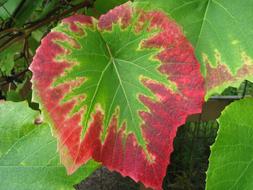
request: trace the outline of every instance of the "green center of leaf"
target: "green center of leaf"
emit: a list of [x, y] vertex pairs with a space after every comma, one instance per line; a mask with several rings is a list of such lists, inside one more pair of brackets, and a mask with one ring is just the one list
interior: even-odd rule
[[92, 121], [92, 115], [98, 111], [102, 112], [104, 116], [103, 125], [103, 131], [100, 139], [104, 141], [111, 121], [114, 116], [117, 120], [118, 124], [118, 129], [124, 126], [126, 127], [125, 134], [134, 133], [139, 145], [146, 151], [146, 145], [147, 143], [142, 134], [142, 126], [145, 124], [139, 114], [141, 110], [149, 113], [149, 109], [139, 99], [140, 95], [153, 99], [155, 101], [159, 101], [154, 93], [142, 83], [144, 79], [152, 82], [161, 84], [167, 88], [173, 89], [177, 88], [168, 82], [167, 77], [158, 70], [161, 63], [154, 57], [163, 49], [153, 48], [144, 48], [143, 43], [159, 32], [157, 29], [149, 30], [145, 27], [137, 32], [135, 23], [136, 17], [129, 26], [124, 27], [119, 23], [113, 25], [111, 30], [103, 30], [85, 26], [78, 24], [85, 34], [79, 35], [70, 32], [66, 23], [55, 30], [67, 34], [71, 42], [56, 42], [67, 50], [67, 53], [58, 57], [59, 61], [67, 61], [71, 66], [54, 83], [55, 86], [68, 82], [74, 81], [74, 89], [63, 98], [62, 102], [77, 100], [71, 114], [73, 114], [83, 109], [82, 127], [83, 125], [82, 136], [83, 138]]

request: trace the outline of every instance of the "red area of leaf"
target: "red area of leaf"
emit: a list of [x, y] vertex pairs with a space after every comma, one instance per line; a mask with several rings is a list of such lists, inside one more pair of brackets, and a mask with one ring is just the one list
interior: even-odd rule
[[[72, 65], [70, 63], [55, 61], [56, 56], [67, 52], [54, 42], [57, 40], [69, 40], [67, 36], [56, 32], [50, 33], [47, 37], [43, 39], [42, 44], [37, 52], [31, 67], [33, 74], [33, 84], [39, 96], [48, 116], [53, 124], [57, 135], [59, 139], [59, 147], [63, 164], [67, 167], [69, 173], [73, 173], [80, 166], [92, 158], [106, 166], [111, 170], [115, 170], [126, 176], [129, 176], [136, 181], [140, 181], [146, 185], [155, 189], [161, 189], [162, 181], [173, 150], [173, 140], [176, 134], [177, 128], [185, 122], [187, 116], [201, 111], [204, 95], [204, 82], [200, 72], [200, 66], [195, 57], [194, 52], [192, 47], [183, 35], [179, 27], [164, 14], [160, 12], [153, 12], [145, 13], [143, 12], [139, 22], [150, 21], [152, 27], [160, 28], [161, 32], [144, 43], [142, 48], [157, 47], [164, 48], [157, 57], [162, 63], [161, 67], [159, 68], [160, 72], [166, 74], [169, 80], [174, 82], [178, 88], [176, 92], [169, 90], [162, 85], [155, 82], [143, 79], [143, 83], [158, 96], [159, 101], [155, 101], [140, 94], [140, 100], [150, 109], [149, 113], [143, 111], [139, 113], [143, 120], [142, 131], [143, 135], [147, 142], [147, 149], [152, 157], [152, 161], [148, 160], [144, 152], [137, 142], [136, 137], [132, 134], [125, 135], [125, 125], [119, 129], [117, 125], [117, 117], [113, 118], [110, 124], [105, 141], [101, 142], [100, 135], [103, 128], [102, 124], [104, 115], [102, 110], [97, 109], [95, 114], [93, 114], [93, 122], [90, 124], [83, 140], [80, 139], [82, 127], [80, 124], [83, 111], [78, 112], [72, 116], [68, 115], [75, 103], [75, 100], [63, 103], [61, 101], [65, 94], [71, 91], [73, 84], [64, 84], [52, 87], [55, 78], [65, 72], [63, 71]], [[124, 26], [130, 23], [131, 15], [133, 10], [128, 3], [116, 8], [100, 18], [99, 23], [100, 29], [110, 30], [113, 22], [115, 23], [120, 20]], [[70, 23], [70, 27], [73, 32], [81, 32], [76, 22], [84, 23], [91, 27], [91, 18], [83, 16], [75, 16], [69, 18], [64, 21]]]
[[231, 84], [235, 82], [240, 81], [251, 74], [252, 72], [253, 74], [253, 65], [245, 64], [240, 68], [238, 70], [236, 73], [237, 74], [232, 74], [231, 72], [226, 65], [222, 64], [218, 64], [218, 66], [214, 67], [212, 67], [208, 62], [206, 65], [206, 85], [205, 83], [206, 91], [207, 91], [228, 83]]
[[[64, 61], [60, 63], [55, 60], [56, 56], [68, 52], [55, 43], [55, 41], [60, 40], [64, 40], [69, 41], [68, 37], [61, 33], [55, 32], [51, 32], [42, 40], [41, 45], [37, 51], [32, 64], [30, 68], [33, 72], [33, 79], [32, 77], [33, 85], [37, 87], [34, 90], [41, 100], [47, 112], [45, 112], [46, 116], [50, 119], [56, 129], [57, 135], [59, 135], [59, 148], [61, 155], [63, 164], [69, 169], [69, 174], [76, 170], [78, 166], [75, 166], [74, 161], [72, 163], [66, 160], [73, 160], [78, 154], [77, 149], [80, 143], [76, 144], [79, 139], [82, 128], [79, 123], [81, 119], [82, 111], [76, 114], [69, 118], [68, 115], [70, 111], [75, 105], [75, 101], [72, 101], [62, 104], [61, 101], [65, 94], [71, 91], [71, 87], [76, 86], [72, 83], [66, 83], [53, 88], [50, 87], [54, 81], [55, 77], [61, 75], [64, 71], [66, 69], [71, 66], [70, 63]], [[61, 149], [67, 149], [67, 151], [61, 151]], [[76, 81], [77, 84], [80, 81]]]
[[123, 27], [128, 26], [132, 15], [132, 7], [130, 7], [128, 3], [127, 3], [112, 9], [114, 10], [110, 10], [107, 14], [103, 15], [99, 18], [99, 22], [98, 24], [99, 28], [104, 29], [110, 30], [112, 28], [112, 24], [118, 22], [116, 21], [120, 21]]
[[62, 20], [63, 23], [68, 23], [70, 27], [70, 29], [74, 32], [80, 33], [83, 34], [83, 30], [78, 26], [78, 23], [83, 24], [89, 25], [91, 26], [93, 22], [92, 21], [92, 17], [86, 17], [82, 15], [75, 15], [70, 17], [69, 17]]

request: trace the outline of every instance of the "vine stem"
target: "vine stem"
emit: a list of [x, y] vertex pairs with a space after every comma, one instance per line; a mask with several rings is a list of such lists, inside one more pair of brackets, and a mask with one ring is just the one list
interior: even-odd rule
[[[63, 11], [60, 15], [54, 16], [40, 20], [28, 26], [23, 29], [19, 30], [18, 34], [14, 35], [12, 39], [8, 39], [8, 40], [6, 43], [2, 44], [0, 48], [0, 52], [9, 47], [16, 42], [19, 41], [23, 40], [23, 39], [28, 37], [31, 33], [39, 28], [48, 24], [54, 21], [60, 20], [61, 19], [65, 17], [69, 14], [78, 10], [82, 8], [86, 8], [94, 6], [93, 5], [94, 1], [85, 1], [74, 6], [67, 10]], [[7, 29], [7, 31], [16, 31], [16, 29], [12, 28], [14, 29]], [[6, 30], [2, 31], [5, 32], [6, 32]]]
[[23, 75], [30, 70], [28, 68], [24, 70], [19, 73], [16, 74], [10, 77], [9, 76], [9, 80], [4, 82], [0, 85], [0, 86], [4, 86], [13, 82], [9, 81], [10, 80], [13, 80], [18, 78]]

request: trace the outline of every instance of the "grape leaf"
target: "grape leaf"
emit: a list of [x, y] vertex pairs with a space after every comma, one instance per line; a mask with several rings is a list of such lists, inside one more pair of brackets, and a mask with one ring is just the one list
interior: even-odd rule
[[253, 98], [243, 99], [244, 100], [237, 101], [228, 106], [223, 112], [221, 116], [218, 120], [220, 127], [217, 138], [214, 144], [211, 148], [211, 155], [209, 159], [209, 166], [207, 174], [207, 179], [206, 190], [221, 190], [228, 189], [232, 190], [239, 189], [244, 190], [253, 188], [253, 151], [252, 147], [253, 141], [253, 122], [252, 118], [253, 112]]
[[78, 170], [74, 175], [70, 176], [67, 175], [64, 167], [60, 164], [59, 157], [56, 151], [56, 140], [52, 137], [49, 126], [46, 124], [35, 126], [34, 121], [38, 116], [38, 112], [31, 110], [25, 102], [14, 103], [12, 102], [0, 102], [0, 177], [1, 181], [0, 185], [0, 189], [17, 190], [15, 189], [26, 190], [42, 190], [46, 189], [51, 190], [56, 190], [60, 189], [65, 190], [74, 190], [73, 185], [78, 183], [84, 178], [90, 175], [99, 165], [92, 160], [83, 167]]
[[231, 86], [238, 87], [243, 80], [253, 80], [253, 48], [252, 50], [253, 40], [252, 36], [253, 34], [253, 13], [252, 9], [253, 5], [253, 0], [247, 0], [244, 1], [236, 0], [232, 3], [227, 0], [181, 0], [177, 1], [171, 0], [159, 0], [155, 1], [149, 0], [137, 0], [137, 3], [148, 8], [154, 9], [154, 7], [165, 10], [172, 17], [182, 25], [188, 38], [190, 39], [195, 48], [196, 55], [198, 58], [202, 65], [202, 72], [206, 80], [206, 99], [213, 94], [221, 93], [226, 87]]
[[173, 146], [173, 140], [176, 134], [177, 127], [183, 124], [189, 114], [200, 113], [204, 95], [204, 85], [200, 70], [200, 66], [195, 57], [193, 48], [183, 35], [179, 27], [163, 13], [158, 11], [152, 11], [146, 12], [135, 8], [133, 4], [129, 2], [110, 11], [98, 20], [87, 16], [77, 15], [67, 18], [43, 39], [30, 68], [33, 73], [33, 88], [35, 93], [34, 98], [41, 103], [44, 117], [52, 124], [59, 143], [59, 149], [62, 162], [67, 168], [69, 173], [73, 173], [76, 169], [92, 158], [111, 169], [120, 172], [123, 176], [128, 175], [136, 181], [141, 181], [147, 186], [160, 190], [162, 182]]

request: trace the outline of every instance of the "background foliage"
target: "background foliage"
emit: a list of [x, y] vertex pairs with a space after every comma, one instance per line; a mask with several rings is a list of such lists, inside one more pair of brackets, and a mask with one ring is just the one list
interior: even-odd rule
[[17, 103], [11, 102], [2, 102], [0, 105], [0, 162], [0, 177], [1, 181], [0, 185], [0, 189], [13, 189], [32, 190], [37, 189], [42, 190], [46, 189], [50, 190], [61, 189], [72, 190], [74, 185], [78, 183], [83, 179], [90, 175], [93, 171], [99, 167], [99, 165], [93, 161], [91, 161], [83, 167], [78, 170], [74, 175], [70, 176], [67, 175], [64, 167], [60, 162], [59, 156], [56, 150], [56, 139], [52, 137], [50, 128], [48, 124], [35, 124], [34, 122], [38, 121], [39, 113], [38, 111], [31, 110], [28, 106], [26, 102], [21, 102]]

